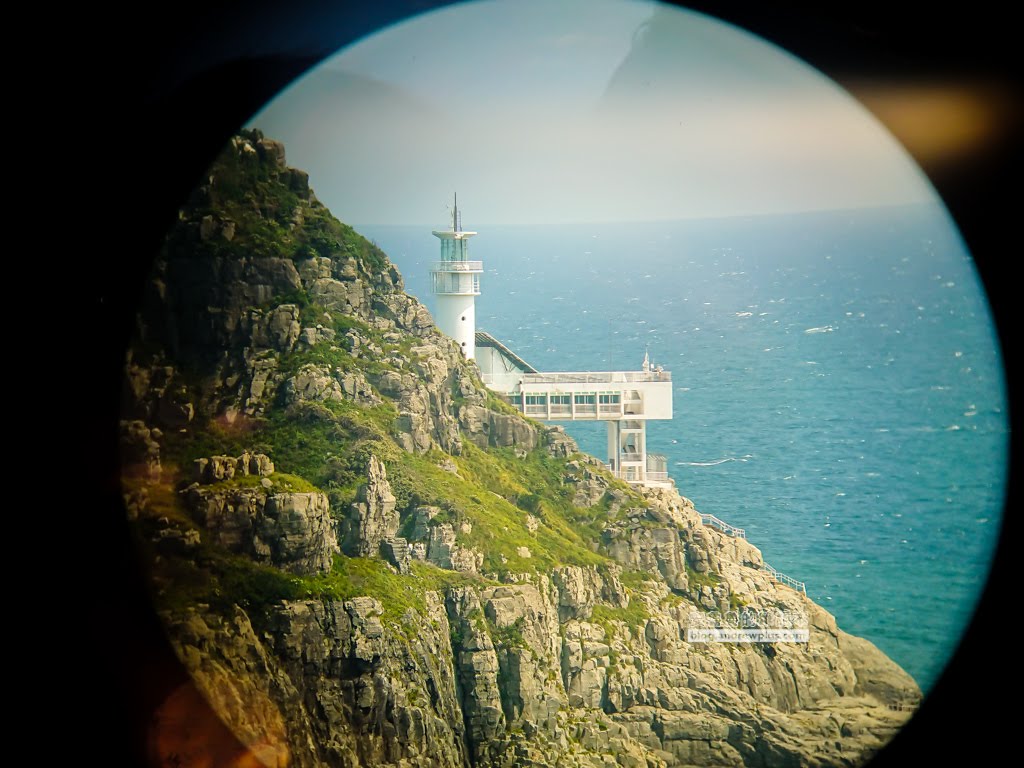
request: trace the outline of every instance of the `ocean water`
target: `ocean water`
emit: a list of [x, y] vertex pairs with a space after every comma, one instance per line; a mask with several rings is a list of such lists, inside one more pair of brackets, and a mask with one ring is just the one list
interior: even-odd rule
[[[471, 258], [484, 260], [482, 294], [477, 300], [478, 327], [492, 333], [540, 370], [637, 370], [646, 351], [674, 377], [674, 419], [648, 424], [648, 450], [668, 455], [671, 478], [697, 508], [742, 528], [774, 567], [807, 584], [808, 595], [835, 615], [842, 629], [871, 639], [929, 690], [949, 659], [983, 588], [1000, 527], [1008, 464], [1007, 401], [995, 329], [972, 261], [942, 207], [924, 206], [696, 221], [488, 227], [465, 214], [464, 227], [481, 233], [470, 242]], [[356, 227], [383, 247], [405, 276], [408, 291], [432, 307], [428, 270], [439, 249], [428, 227]], [[584, 450], [604, 458], [604, 424], [565, 424]]]

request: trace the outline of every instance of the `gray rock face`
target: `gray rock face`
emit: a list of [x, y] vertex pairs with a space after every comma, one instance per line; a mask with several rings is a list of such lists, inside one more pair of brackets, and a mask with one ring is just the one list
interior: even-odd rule
[[579, 462], [570, 462], [570, 471], [564, 477], [562, 481], [573, 489], [573, 505], [581, 507], [587, 507], [595, 505], [602, 500], [609, 491], [609, 483], [605, 476], [597, 473], [588, 468], [581, 466]]
[[409, 453], [423, 453], [435, 446], [450, 454], [459, 455], [462, 445], [458, 423], [452, 414], [454, 407], [451, 395], [450, 371], [456, 363], [450, 353], [460, 354], [453, 348], [449, 349], [430, 340], [412, 348], [415, 359], [412, 370], [405, 372], [390, 370], [369, 378], [381, 393], [395, 401], [399, 411], [397, 441]]
[[583, 622], [569, 621], [565, 628], [565, 640], [562, 647], [561, 665], [569, 706], [576, 708], [600, 708], [607, 697], [607, 683], [610, 647], [605, 642], [605, 632], [601, 627]]
[[265, 158], [278, 168], [282, 169], [286, 169], [285, 154], [285, 148], [282, 142], [270, 139], [262, 138], [256, 144], [256, 149], [260, 156]]
[[[609, 549], [626, 567], [650, 574], [650, 580], [627, 590], [616, 568], [563, 566], [546, 575], [509, 575], [517, 582], [499, 586], [450, 588], [444, 598], [427, 594], [427, 615], [408, 614], [398, 625], [372, 597], [339, 603], [289, 603], [282, 606], [271, 642], [246, 634], [244, 620], [229, 626], [205, 616], [208, 644], [226, 632], [225, 646], [199, 645], [196, 615], [176, 643], [200, 674], [216, 675], [258, 662], [259, 674], [274, 680], [231, 681], [218, 703], [237, 719], [233, 696], [260, 696], [261, 718], [283, 718], [275, 733], [302, 760], [345, 759], [354, 765], [459, 764], [529, 766], [602, 765], [601, 756], [614, 747], [622, 765], [830, 765], [841, 760], [855, 765], [890, 738], [910, 713], [893, 709], [920, 696], [911, 679], [869, 643], [839, 631], [832, 617], [801, 595], [772, 583], [758, 566], [761, 557], [754, 548], [703, 526], [689, 501], [670, 493], [650, 496], [650, 507], [629, 512], [623, 524], [608, 525]], [[224, 495], [215, 483], [190, 489], [200, 520], [221, 545], [278, 563], [298, 558], [278, 554], [300, 549], [285, 531], [253, 525], [256, 490]], [[685, 634], [695, 612], [728, 609], [734, 596], [753, 610], [780, 609], [805, 616], [811, 642], [770, 646], [687, 643]], [[385, 535], [398, 524], [383, 464], [371, 459], [357, 517], [364, 542], [402, 571], [409, 552], [404, 539]], [[407, 530], [442, 567], [457, 568], [455, 526], [437, 522], [438, 508], [418, 507]], [[260, 467], [257, 456], [213, 457], [200, 469], [214, 478]], [[714, 587], [679, 582], [690, 563], [704, 565], [703, 578], [715, 578]], [[268, 519], [288, 517], [278, 497], [267, 497]], [[189, 542], [171, 535], [162, 546], [187, 550]], [[286, 542], [276, 550], [262, 549], [256, 540]], [[210, 654], [229, 656], [211, 665]], [[303, 692], [297, 705], [290, 691]]]
[[[564, 594], [601, 581], [600, 573], [563, 573], [558, 580], [537, 575], [521, 583], [490, 587], [449, 589], [444, 599], [428, 592], [424, 615], [409, 613], [400, 621], [386, 619], [381, 603], [367, 596], [342, 603], [306, 601], [281, 604], [264, 638], [253, 633], [243, 613], [230, 622], [193, 612], [171, 627], [177, 648], [201, 686], [221, 686], [213, 699], [224, 720], [245, 739], [254, 729], [251, 710], [237, 706], [240, 694], [259, 702], [259, 721], [273, 725], [274, 744], [286, 744], [293, 765], [318, 765], [317, 760], [355, 765], [497, 765], [522, 766], [603, 765], [602, 756], [613, 748], [622, 766], [732, 766], [857, 764], [888, 739], [910, 714], [889, 708], [885, 703], [912, 700], [917, 688], [895, 665], [882, 663], [878, 650], [838, 632], [831, 617], [804, 598], [765, 591], [765, 600], [808, 610], [809, 645], [776, 644], [771, 655], [754, 646], [688, 644], [684, 639], [688, 607], [657, 608], [657, 591], [642, 596], [651, 616], [636, 627], [616, 618], [558, 619]], [[595, 607], [609, 605], [595, 595]]]
[[526, 451], [532, 451], [538, 444], [538, 437], [536, 429], [522, 418], [508, 414], [498, 413], [478, 405], [464, 405], [459, 408], [459, 424], [470, 440], [480, 448], [497, 447], [514, 447]]
[[328, 277], [315, 279], [308, 290], [311, 299], [323, 308], [357, 316], [363, 314], [363, 308], [368, 302], [368, 292], [366, 287], [363, 283], [356, 281], [342, 281]]
[[324, 402], [329, 401], [341, 401], [345, 398], [341, 385], [334, 377], [329, 367], [325, 365], [310, 364], [303, 365], [296, 374], [287, 380], [284, 386], [284, 394], [285, 400], [288, 404], [304, 401]]
[[253, 346], [267, 348], [282, 352], [287, 352], [293, 349], [299, 337], [300, 329], [299, 319], [300, 313], [298, 306], [287, 304], [282, 304], [265, 313], [257, 310], [253, 312], [251, 317], [252, 327], [250, 339]]
[[575, 441], [565, 433], [563, 426], [558, 425], [549, 426], [545, 435], [548, 453], [557, 458], [566, 458], [578, 452], [578, 447]]
[[195, 612], [166, 618], [178, 653], [200, 690], [233, 733], [267, 764], [308, 768], [331, 765], [362, 766], [398, 766], [431, 765], [440, 768], [463, 768], [466, 763], [462, 715], [455, 689], [447, 615], [442, 602], [430, 594], [426, 597], [428, 627], [406, 635], [389, 633], [382, 624], [380, 603], [365, 597], [342, 602], [301, 601], [282, 605], [271, 618], [268, 630], [257, 634], [242, 611], [227, 619]]
[[[427, 337], [436, 334], [436, 327], [427, 309], [417, 300], [403, 293], [392, 292], [376, 297], [373, 303], [374, 310], [382, 317], [391, 321], [396, 325], [419, 337]], [[453, 351], [458, 352], [453, 343], [449, 342]]]
[[342, 545], [346, 552], [355, 556], [374, 557], [380, 553], [382, 543], [395, 537], [399, 526], [399, 515], [396, 509], [396, 500], [387, 479], [385, 466], [377, 457], [371, 455], [367, 468], [367, 481], [359, 493], [359, 500], [350, 505], [347, 516], [342, 524]]
[[434, 522], [434, 518], [441, 513], [440, 508], [429, 506], [421, 506], [412, 511], [412, 523], [409, 535], [411, 557], [432, 563], [440, 568], [468, 573], [478, 573], [483, 565], [483, 553], [468, 547], [460, 546], [457, 542], [457, 535], [454, 525], [447, 523]]
[[405, 574], [410, 572], [410, 565], [411, 557], [408, 543], [406, 539], [399, 537], [384, 540], [381, 544], [381, 554], [384, 559], [395, 567], [399, 573]]
[[604, 541], [610, 555], [625, 567], [641, 571], [659, 573], [671, 589], [686, 591], [689, 587], [686, 570], [686, 553], [677, 528], [671, 527], [661, 527], [655, 528], [634, 524], [605, 528]]
[[299, 336], [300, 342], [306, 346], [311, 347], [323, 342], [331, 342], [335, 340], [336, 336], [336, 332], [330, 328], [326, 328], [321, 325], [317, 325], [319, 326], [303, 328]]
[[591, 616], [595, 604], [602, 602], [618, 607], [626, 607], [629, 603], [629, 598], [614, 572], [600, 573], [596, 569], [576, 566], [563, 566], [552, 571], [552, 583], [557, 590], [558, 596], [557, 607], [559, 619], [564, 622], [573, 619], [588, 620]]
[[301, 279], [304, 286], [308, 289], [315, 280], [330, 278], [332, 274], [332, 267], [333, 263], [332, 259], [325, 257], [315, 257], [298, 262], [296, 266]]
[[[299, 574], [311, 574], [329, 571], [332, 566], [332, 558], [339, 550], [326, 494], [320, 493], [284, 493], [268, 494], [265, 488], [242, 488], [195, 484], [182, 492], [187, 506], [198, 523], [208, 530], [213, 541], [231, 551], [246, 555], [257, 561]], [[234, 469], [238, 460], [232, 459], [220, 465]]]
[[194, 463], [194, 480], [201, 484], [210, 484], [233, 479], [236, 475], [240, 477], [247, 476], [268, 477], [274, 473], [275, 469], [273, 462], [264, 454], [244, 452], [240, 457], [218, 456], [197, 459]]
[[501, 693], [498, 681], [499, 664], [492, 640], [487, 630], [480, 601], [475, 591], [468, 589], [455, 589], [450, 592], [446, 600], [446, 605], [453, 632], [458, 639], [455, 660], [455, 671], [460, 688], [470, 694], [463, 697], [463, 716], [467, 743], [474, 762], [486, 764], [489, 758], [499, 752], [505, 724]]
[[330, 366], [310, 363], [303, 366], [284, 383], [283, 390], [284, 401], [289, 404], [307, 401], [318, 402], [341, 401], [346, 400], [364, 405], [373, 405], [382, 402], [362, 373], [355, 371], [350, 372], [332, 371]]

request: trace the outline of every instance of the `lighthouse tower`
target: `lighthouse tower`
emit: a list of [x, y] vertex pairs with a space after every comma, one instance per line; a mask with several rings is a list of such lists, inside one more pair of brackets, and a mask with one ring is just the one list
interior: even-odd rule
[[433, 235], [439, 238], [441, 246], [440, 261], [435, 262], [432, 269], [432, 290], [436, 298], [436, 322], [439, 329], [455, 340], [467, 359], [474, 359], [476, 354], [475, 297], [480, 294], [480, 276], [483, 272], [482, 261], [468, 261], [468, 239], [478, 233], [462, 230], [456, 195], [452, 215], [451, 230], [433, 231]]

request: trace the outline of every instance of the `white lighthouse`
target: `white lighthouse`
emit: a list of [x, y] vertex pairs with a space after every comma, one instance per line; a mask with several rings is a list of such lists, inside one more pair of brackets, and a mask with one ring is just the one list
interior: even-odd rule
[[480, 276], [483, 272], [482, 261], [468, 261], [468, 239], [478, 233], [462, 230], [456, 195], [452, 215], [451, 229], [441, 231], [433, 231], [433, 235], [439, 238], [441, 246], [440, 261], [435, 262], [432, 269], [432, 290], [436, 298], [436, 323], [440, 330], [455, 340], [467, 359], [474, 359], [476, 355], [475, 297], [480, 294]]

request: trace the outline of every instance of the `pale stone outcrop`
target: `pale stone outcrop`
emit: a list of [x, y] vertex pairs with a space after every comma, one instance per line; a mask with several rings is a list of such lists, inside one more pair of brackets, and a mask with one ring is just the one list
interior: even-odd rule
[[382, 543], [396, 536], [399, 525], [399, 515], [396, 509], [396, 500], [388, 481], [385, 465], [375, 456], [371, 455], [367, 463], [366, 480], [359, 493], [359, 500], [351, 504], [341, 527], [342, 546], [350, 554], [363, 557], [377, 556], [380, 552]]
[[210, 533], [211, 540], [229, 550], [252, 557], [256, 561], [301, 574], [309, 574], [331, 570], [333, 556], [339, 549], [326, 495], [320, 492], [300, 493], [269, 493], [265, 487], [224, 487], [220, 484], [201, 485], [197, 483], [182, 492], [186, 503], [198, 523]]

